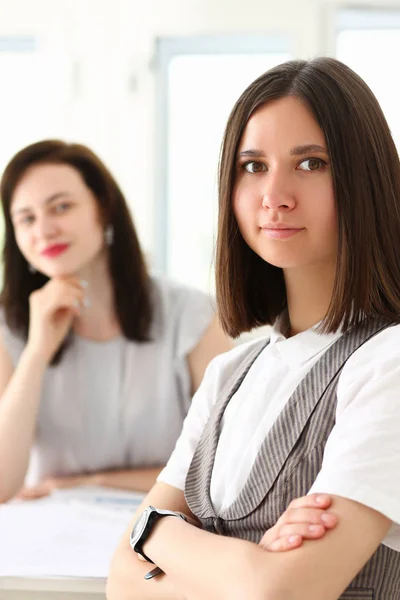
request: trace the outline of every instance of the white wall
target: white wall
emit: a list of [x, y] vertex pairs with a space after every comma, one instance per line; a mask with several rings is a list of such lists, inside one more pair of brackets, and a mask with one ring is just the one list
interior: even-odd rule
[[[71, 82], [68, 108], [62, 130], [68, 132], [68, 138], [87, 143], [104, 159], [116, 176], [128, 197], [142, 241], [151, 254], [154, 242], [154, 182], [157, 175], [154, 166], [154, 149], [157, 142], [154, 124], [154, 65], [152, 61], [156, 36], [173, 36], [231, 32], [268, 32], [288, 34], [292, 41], [291, 53], [297, 57], [306, 58], [318, 54], [333, 53], [332, 15], [336, 7], [345, 2], [322, 0], [193, 0], [0, 0], [0, 35], [38, 35], [40, 53], [61, 59], [61, 65], [69, 64]], [[381, 1], [352, 0], [352, 6], [383, 6]], [[386, 0], [385, 6], [400, 6], [400, 0]], [[18, 129], [18, 115], [10, 116]], [[19, 148], [10, 144], [9, 156]]]

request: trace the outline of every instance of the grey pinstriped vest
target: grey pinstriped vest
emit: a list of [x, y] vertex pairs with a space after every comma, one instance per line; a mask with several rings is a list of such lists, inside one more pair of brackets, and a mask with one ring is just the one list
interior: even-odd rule
[[[265, 341], [255, 345], [243, 361], [240, 368], [226, 384], [205, 427], [195, 453], [186, 479], [185, 496], [190, 509], [199, 518], [205, 530], [258, 543], [266, 530], [273, 526], [292, 500], [307, 494], [321, 468], [325, 444], [335, 422], [336, 402], [336, 390], [341, 369], [354, 351], [374, 335], [388, 326], [388, 322], [380, 319], [370, 319], [341, 336], [325, 353], [304, 378], [289, 400], [264, 440], [243, 490], [233, 504], [217, 516], [210, 500], [210, 483], [218, 440], [221, 419], [228, 403], [241, 384], [252, 364], [265, 346]], [[400, 554], [381, 544], [376, 552], [341, 596], [339, 600], [400, 600]]]

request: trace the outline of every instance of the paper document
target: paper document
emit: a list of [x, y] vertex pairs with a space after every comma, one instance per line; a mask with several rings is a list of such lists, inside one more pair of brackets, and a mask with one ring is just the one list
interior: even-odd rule
[[17, 502], [0, 506], [0, 576], [67, 577], [107, 577], [112, 556], [135, 511], [143, 496], [100, 488], [76, 488], [58, 491], [48, 498], [39, 501]]
[[52, 495], [42, 500], [53, 503], [55, 502], [88, 504], [91, 507], [100, 507], [114, 511], [128, 511], [132, 514], [137, 508], [144, 497], [144, 493], [133, 492], [95, 486], [81, 486], [77, 487], [54, 490]]

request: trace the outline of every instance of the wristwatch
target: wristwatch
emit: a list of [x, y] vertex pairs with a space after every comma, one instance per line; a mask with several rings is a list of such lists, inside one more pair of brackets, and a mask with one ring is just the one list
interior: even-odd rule
[[143, 546], [149, 537], [155, 525], [160, 518], [167, 516], [173, 516], [178, 517], [187, 522], [189, 520], [181, 513], [168, 510], [157, 509], [152, 506], [148, 506], [139, 517], [136, 522], [131, 533], [130, 540], [130, 545], [133, 550], [140, 555], [147, 561], [154, 564], [154, 562], [143, 552]]

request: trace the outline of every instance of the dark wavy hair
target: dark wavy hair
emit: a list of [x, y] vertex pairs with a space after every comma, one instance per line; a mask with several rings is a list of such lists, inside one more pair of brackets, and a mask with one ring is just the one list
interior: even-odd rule
[[[101, 218], [104, 225], [112, 224], [114, 232], [113, 242], [108, 251], [109, 267], [114, 290], [114, 299], [117, 316], [124, 336], [129, 340], [143, 342], [148, 341], [152, 315], [150, 280], [133, 222], [124, 196], [113, 176], [102, 162], [90, 149], [83, 145], [55, 140], [44, 140], [28, 146], [17, 153], [8, 164], [1, 179], [0, 194], [5, 224], [5, 236], [3, 253], [4, 271], [4, 282], [0, 300], [8, 327], [27, 339], [29, 327], [29, 296], [35, 290], [43, 286], [49, 279], [41, 272], [31, 273], [26, 260], [18, 248], [10, 213], [11, 204], [16, 187], [29, 168], [39, 164], [67, 164], [77, 170], [97, 201]], [[52, 360], [52, 364], [57, 364], [61, 358], [68, 341], [66, 340]]]
[[359, 322], [363, 315], [379, 315], [398, 323], [400, 318], [400, 165], [397, 151], [387, 123], [377, 100], [365, 82], [347, 66], [332, 58], [321, 57], [308, 61], [289, 61], [270, 70], [254, 81], [243, 93], [233, 108], [226, 127], [221, 152], [219, 171], [219, 214], [216, 259], [216, 286], [220, 317], [224, 329], [232, 338], [259, 325], [272, 324], [278, 315], [287, 305], [285, 284], [282, 269], [265, 262], [246, 244], [240, 232], [232, 207], [232, 193], [235, 183], [235, 170], [238, 148], [248, 120], [258, 108], [270, 102], [289, 96], [299, 98], [311, 112], [324, 134], [329, 154], [338, 216], [338, 250], [335, 281], [330, 305], [321, 327], [321, 331], [334, 332], [341, 327], [345, 329]]

